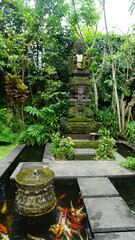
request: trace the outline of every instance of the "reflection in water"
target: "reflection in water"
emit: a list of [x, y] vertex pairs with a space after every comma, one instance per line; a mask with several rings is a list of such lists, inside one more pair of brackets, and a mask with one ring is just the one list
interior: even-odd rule
[[130, 208], [131, 210], [135, 212], [135, 179], [123, 179], [121, 180], [113, 180], [112, 182], [113, 184], [120, 194], [120, 195], [124, 200]]
[[[56, 224], [59, 220], [61, 215], [61, 211], [56, 207], [51, 213], [38, 217], [28, 217], [22, 216], [15, 212], [14, 205], [14, 201], [16, 188], [15, 183], [7, 180], [0, 181], [0, 223], [7, 228], [8, 233], [6, 234], [1, 231], [2, 236], [0, 236], [0, 239], [4, 240], [28, 240], [28, 236], [40, 238], [48, 240], [56, 240], [56, 237], [54, 233], [49, 231], [50, 227]], [[59, 181], [54, 181], [56, 196], [58, 200], [58, 206], [63, 209], [71, 209], [71, 201], [74, 208], [75, 209], [81, 208], [77, 204], [84, 204], [80, 202], [79, 188], [76, 181]], [[84, 218], [80, 225], [83, 225], [84, 229], [81, 230], [81, 235], [83, 240], [92, 239], [91, 236], [88, 222], [86, 217]], [[74, 239], [79, 240], [80, 239], [78, 235]], [[63, 235], [62, 238], [63, 240], [67, 240]], [[79, 223], [75, 226], [79, 228]], [[83, 208], [83, 213], [85, 210]], [[72, 224], [74, 222], [70, 221]], [[88, 238], [86, 237], [88, 233]], [[81, 210], [80, 213], [81, 215]]]
[[117, 152], [123, 156], [123, 157], [127, 158], [128, 156], [133, 157], [135, 156], [135, 154], [132, 149], [133, 148], [128, 147], [126, 144], [120, 143], [118, 143], [116, 144]]

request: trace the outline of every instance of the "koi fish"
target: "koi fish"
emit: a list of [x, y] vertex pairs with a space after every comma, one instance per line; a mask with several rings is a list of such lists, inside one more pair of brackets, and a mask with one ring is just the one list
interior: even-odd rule
[[70, 222], [70, 226], [74, 228], [81, 229], [81, 230], [85, 229], [85, 227], [79, 224], [71, 223]]
[[1, 210], [2, 215], [3, 214], [7, 212], [7, 203], [5, 202]]
[[9, 215], [7, 216], [6, 225], [8, 226], [8, 230], [10, 234], [12, 231], [12, 227], [13, 219], [13, 215]]
[[59, 200], [63, 199], [66, 195], [67, 194], [65, 194], [61, 195], [58, 199]]
[[29, 234], [27, 234], [28, 239], [35, 240], [46, 240], [44, 238], [40, 238], [32, 236]]
[[3, 233], [7, 234], [7, 232], [8, 232], [6, 227], [4, 225], [0, 224], [0, 229]]
[[57, 233], [56, 237], [60, 237], [63, 231], [65, 222], [65, 218], [62, 218], [61, 225], [60, 226], [60, 230], [58, 234]]
[[80, 196], [78, 199], [78, 205], [80, 205], [81, 201]]
[[8, 235], [6, 235], [1, 232], [0, 231], [0, 236], [2, 240], [9, 240], [9, 239]]

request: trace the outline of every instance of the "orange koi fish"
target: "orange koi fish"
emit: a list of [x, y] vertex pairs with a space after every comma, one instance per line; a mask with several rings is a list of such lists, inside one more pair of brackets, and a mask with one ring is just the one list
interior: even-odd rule
[[7, 203], [5, 202], [1, 210], [2, 215], [3, 214], [7, 212]]
[[60, 237], [63, 231], [65, 223], [65, 218], [62, 218], [61, 225], [60, 226], [60, 230], [58, 234], [57, 233], [56, 237]]
[[61, 195], [58, 199], [59, 200], [63, 199], [66, 195], [67, 194], [65, 194]]
[[0, 229], [3, 233], [7, 234], [7, 232], [8, 232], [6, 227], [4, 225], [0, 224]]
[[77, 224], [73, 223], [70, 223], [70, 226], [74, 228], [81, 229], [82, 230], [86, 228], [82, 225]]

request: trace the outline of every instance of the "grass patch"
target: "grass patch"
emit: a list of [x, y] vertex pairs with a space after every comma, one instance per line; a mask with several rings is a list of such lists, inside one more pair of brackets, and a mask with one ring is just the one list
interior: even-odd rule
[[128, 169], [130, 169], [135, 170], [135, 158], [133, 157], [127, 157], [126, 161], [121, 161], [120, 165], [121, 163], [121, 167], [122, 166]]
[[18, 142], [13, 142], [15, 143], [4, 145], [0, 145], [0, 161], [10, 153], [18, 144]]

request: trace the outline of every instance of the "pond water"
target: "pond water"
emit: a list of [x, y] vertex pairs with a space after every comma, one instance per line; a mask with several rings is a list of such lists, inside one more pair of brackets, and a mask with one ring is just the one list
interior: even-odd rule
[[42, 160], [43, 155], [44, 153], [45, 145], [37, 146], [39, 145], [35, 145], [33, 146], [26, 146], [21, 152], [11, 165], [10, 167], [3, 176], [2, 179], [10, 177], [10, 176], [14, 170], [17, 166], [19, 162], [41, 162]]
[[135, 178], [131, 178], [133, 179], [123, 179], [113, 180], [112, 182], [115, 187], [120, 194], [120, 195], [124, 200], [130, 208], [131, 210], [135, 212]]
[[[14, 205], [14, 200], [16, 188], [14, 181], [5, 180], [0, 182], [0, 224], [7, 226], [9, 239], [12, 240], [28, 240], [27, 234], [30, 234], [31, 236], [42, 237], [43, 239], [50, 240], [57, 239], [52, 232], [49, 231], [50, 225], [53, 225], [59, 222], [60, 214], [60, 210], [56, 207], [51, 213], [44, 215], [40, 217], [26, 217], [22, 216], [15, 212]], [[60, 198], [57, 205], [61, 208], [71, 208], [70, 201], [72, 201], [74, 208], [78, 208], [79, 204], [83, 205], [82, 199], [80, 199], [79, 189], [76, 181], [66, 181], [60, 180], [54, 182], [56, 195], [57, 199], [61, 196], [61, 200]], [[85, 229], [80, 232], [83, 239], [92, 239], [91, 236], [88, 222], [87, 218], [83, 218], [85, 219], [81, 223], [82, 227], [83, 225]], [[7, 210], [5, 207], [5, 211], [3, 214], [3, 206], [7, 206]], [[81, 239], [77, 236], [74, 237], [77, 240]], [[67, 238], [62, 238], [64, 240]]]
[[134, 150], [125, 144], [121, 143], [117, 143], [116, 145], [117, 151], [118, 153], [122, 155], [122, 156], [126, 158], [126, 157], [130, 156], [131, 157], [135, 157], [135, 152], [132, 151]]

